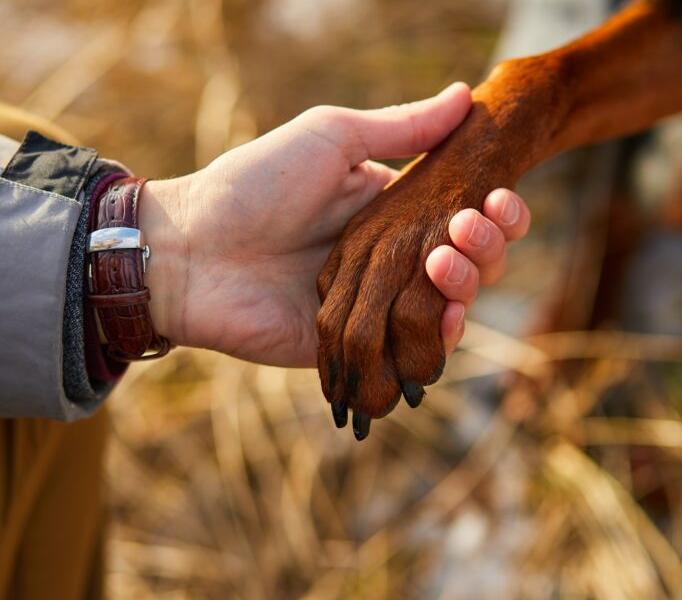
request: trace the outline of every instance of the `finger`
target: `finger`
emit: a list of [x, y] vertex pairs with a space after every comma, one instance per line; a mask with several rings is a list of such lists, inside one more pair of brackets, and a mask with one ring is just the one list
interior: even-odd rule
[[504, 272], [506, 257], [506, 249], [505, 238], [501, 230], [490, 220], [474, 209], [464, 209], [455, 215], [450, 222], [449, 227], [450, 238], [457, 249], [474, 263], [479, 268], [479, 280], [481, 284], [489, 284], [497, 280]]
[[434, 97], [402, 105], [364, 111], [349, 109], [345, 111], [347, 129], [345, 142], [350, 160], [356, 164], [368, 158], [378, 159], [411, 156], [428, 150], [440, 142], [456, 127], [463, 121], [471, 107], [471, 92], [466, 84], [459, 82], [448, 87]]
[[500, 188], [490, 193], [485, 200], [483, 206], [483, 214], [493, 222], [502, 232], [507, 241], [517, 240], [525, 236], [530, 226], [531, 218], [530, 210], [522, 198], [512, 191], [504, 188]]
[[353, 168], [343, 182], [340, 192], [345, 197], [354, 197], [352, 204], [356, 205], [358, 209], [374, 198], [384, 187], [390, 183], [400, 175], [399, 171], [379, 162], [367, 160]]
[[354, 228], [348, 222], [380, 193], [382, 189], [399, 175], [398, 171], [380, 163], [372, 161], [365, 161], [351, 170], [341, 183], [336, 200], [327, 210], [325, 223], [320, 225], [331, 232], [334, 238], [338, 236], [339, 231], [344, 230], [344, 234]]
[[363, 219], [353, 219], [365, 208], [364, 218], [367, 218], [373, 207], [366, 207], [381, 191], [388, 184], [401, 174], [398, 171], [380, 163], [372, 161], [365, 161], [350, 171], [337, 185], [334, 195], [334, 201], [327, 206], [324, 219], [317, 219], [314, 225], [316, 238], [322, 242], [336, 242], [340, 235], [346, 236], [365, 220]]
[[459, 302], [448, 302], [442, 316], [441, 323], [441, 334], [446, 355], [452, 354], [462, 337], [464, 332], [464, 320], [465, 308], [463, 304]]
[[479, 274], [476, 265], [456, 249], [450, 246], [444, 245], [438, 247], [431, 252], [426, 261], [426, 272], [433, 283], [446, 298], [451, 301], [457, 301], [467, 306], [474, 300], [478, 292]]

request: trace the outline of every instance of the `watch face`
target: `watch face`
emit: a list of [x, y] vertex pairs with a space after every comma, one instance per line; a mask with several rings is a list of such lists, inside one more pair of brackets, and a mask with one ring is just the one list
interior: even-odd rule
[[93, 231], [88, 237], [87, 244], [87, 252], [90, 253], [111, 250], [134, 249], [139, 249], [149, 253], [148, 247], [143, 242], [142, 232], [138, 229], [127, 227], [107, 227]]

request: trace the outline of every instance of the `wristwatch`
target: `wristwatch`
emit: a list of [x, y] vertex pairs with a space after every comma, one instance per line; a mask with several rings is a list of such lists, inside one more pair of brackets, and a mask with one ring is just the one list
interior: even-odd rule
[[90, 218], [91, 232], [88, 237], [87, 252], [89, 259], [89, 292], [86, 300], [95, 313], [97, 324], [108, 354], [113, 359], [126, 362], [161, 357], [172, 348], [169, 340], [157, 334], [153, 325], [149, 308], [150, 291], [144, 284], [144, 274], [150, 255], [150, 247], [144, 243], [143, 235], [138, 226], [138, 207], [140, 192], [147, 179], [122, 175], [118, 178], [110, 178], [101, 190], [95, 192]]

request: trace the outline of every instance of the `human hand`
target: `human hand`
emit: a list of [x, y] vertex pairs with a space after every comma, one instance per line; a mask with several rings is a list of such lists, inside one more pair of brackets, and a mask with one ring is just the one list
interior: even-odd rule
[[[152, 315], [157, 331], [176, 344], [210, 348], [252, 361], [285, 366], [314, 366], [318, 342], [315, 325], [319, 302], [314, 281], [348, 220], [398, 176], [398, 172], [372, 160], [413, 155], [433, 147], [464, 119], [470, 107], [470, 91], [464, 84], [455, 84], [433, 98], [403, 106], [364, 111], [333, 107], [316, 107], [259, 139], [225, 153], [206, 168], [186, 177], [146, 183], [140, 203], [140, 225], [153, 252], [146, 275], [152, 298]], [[450, 301], [443, 316], [442, 335], [446, 348], [451, 351], [461, 336], [463, 309], [476, 295], [480, 267], [481, 281], [490, 282], [503, 271], [505, 236], [511, 240], [523, 234], [528, 222], [528, 211], [517, 195], [494, 193], [484, 208], [491, 235], [482, 247], [473, 246], [469, 235], [472, 223], [484, 218], [467, 212], [457, 216], [451, 228], [452, 239], [462, 253], [446, 247], [435, 248], [425, 267], [433, 281]], [[501, 217], [504, 199], [509, 197], [517, 213], [517, 222], [506, 226]], [[468, 270], [461, 282], [452, 281], [447, 269], [452, 261], [465, 264]]]

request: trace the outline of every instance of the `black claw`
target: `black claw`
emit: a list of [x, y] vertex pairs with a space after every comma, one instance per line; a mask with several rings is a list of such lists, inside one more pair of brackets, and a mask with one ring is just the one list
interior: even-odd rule
[[361, 441], [366, 438], [369, 433], [370, 428], [371, 418], [366, 414], [362, 412], [356, 411], [353, 414], [353, 432], [357, 440]]
[[415, 408], [420, 405], [425, 394], [424, 388], [415, 382], [411, 381], [402, 383], [402, 391], [407, 403], [411, 408]]
[[331, 404], [331, 410], [334, 421], [337, 428], [342, 428], [346, 426], [348, 419], [348, 410], [346, 404], [342, 401], [332, 401]]

